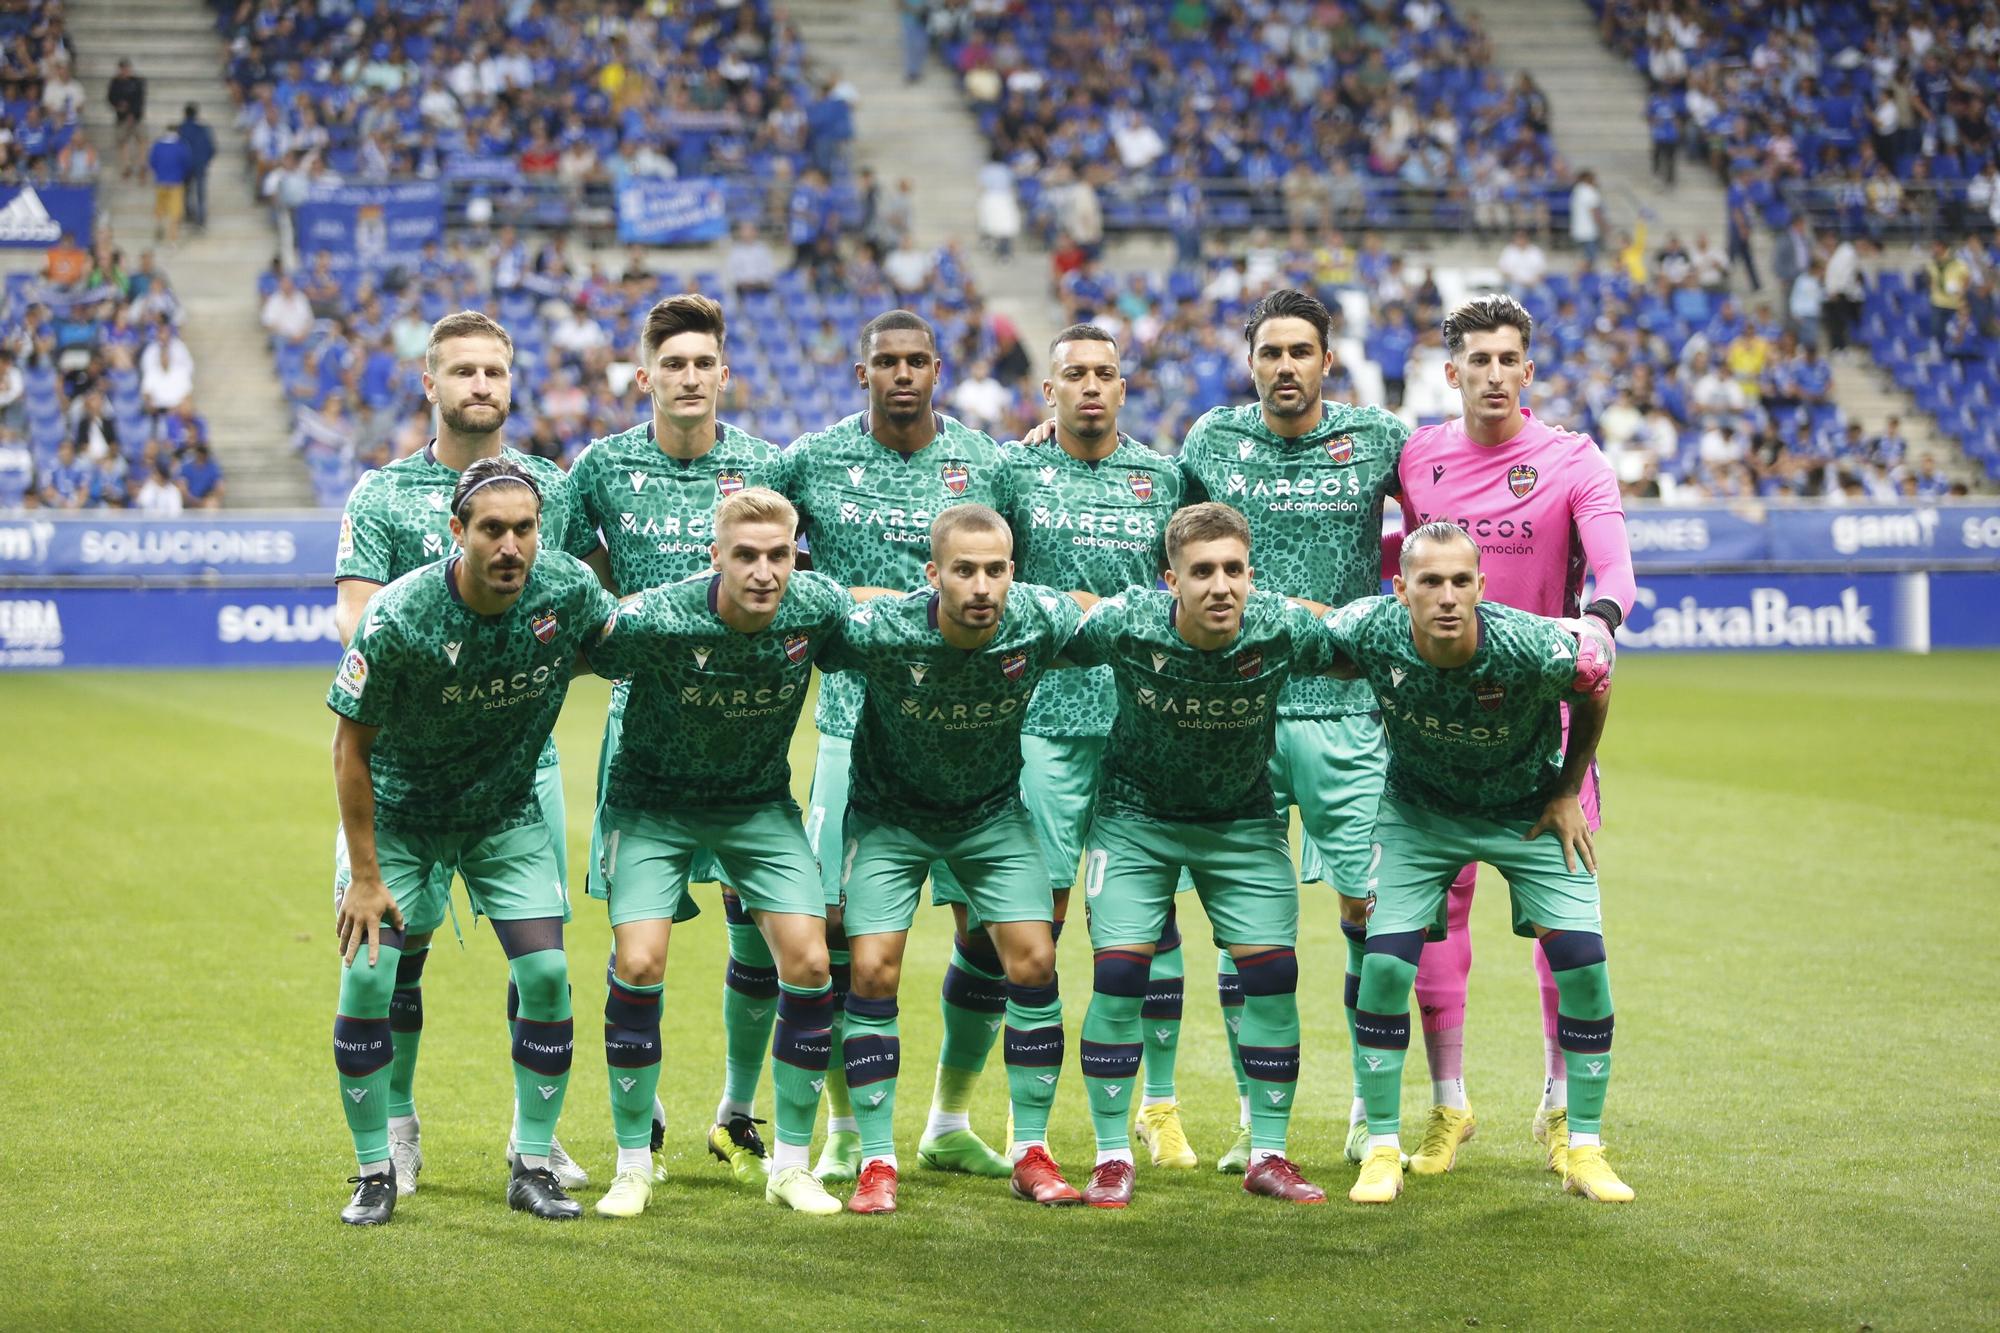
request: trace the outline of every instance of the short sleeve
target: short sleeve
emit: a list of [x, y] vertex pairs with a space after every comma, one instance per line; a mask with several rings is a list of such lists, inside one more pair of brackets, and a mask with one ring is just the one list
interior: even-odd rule
[[779, 451], [765, 472], [764, 484], [787, 498], [799, 512], [802, 532], [808, 523], [809, 513], [806, 498], [802, 493], [801, 484], [804, 465], [803, 453], [807, 437], [802, 437], [788, 448]]
[[1066, 644], [1072, 640], [1084, 613], [1074, 598], [1063, 592], [1037, 586], [1033, 594], [1050, 624], [1048, 657], [1052, 658], [1062, 652]]
[[861, 670], [865, 664], [864, 647], [875, 615], [872, 604], [860, 604], [831, 627], [828, 641], [817, 659], [822, 671]]
[[359, 635], [343, 656], [327, 696], [328, 706], [338, 715], [363, 726], [381, 727], [388, 716], [395, 691], [396, 631], [391, 625], [372, 626], [374, 601], [364, 615], [363, 624], [372, 628]]
[[1329, 649], [1338, 656], [1356, 665], [1360, 665], [1358, 645], [1370, 612], [1383, 601], [1379, 595], [1371, 595], [1328, 610], [1320, 622]]
[[594, 578], [584, 591], [586, 622], [594, 627], [586, 635], [581, 645], [583, 651], [594, 654], [614, 628], [620, 609], [617, 597], [597, 583]]
[[1291, 644], [1295, 675], [1322, 674], [1342, 656], [1337, 650], [1331, 633], [1326, 624], [1305, 607], [1287, 599], [1280, 613], [1281, 622], [1285, 627]]
[[1530, 640], [1536, 645], [1540, 663], [1541, 682], [1551, 698], [1561, 698], [1575, 693], [1577, 647], [1575, 637], [1556, 620], [1533, 616], [1533, 633]]
[[559, 472], [551, 482], [545, 506], [559, 509], [564, 529], [561, 547], [566, 553], [581, 559], [593, 553], [601, 545], [597, 526], [586, 513], [580, 501], [580, 493], [568, 475]]
[[390, 581], [391, 540], [381, 495], [385, 487], [379, 471], [366, 474], [357, 482], [342, 514], [336, 551], [335, 580], [358, 579], [385, 584]]

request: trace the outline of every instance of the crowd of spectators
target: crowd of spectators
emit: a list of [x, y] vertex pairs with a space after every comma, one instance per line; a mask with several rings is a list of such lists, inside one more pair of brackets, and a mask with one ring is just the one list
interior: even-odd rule
[[1882, 271], [1871, 282], [1859, 332], [1877, 362], [1994, 481], [2000, 481], [2000, 233], [1984, 239], [1933, 242], [1927, 261], [1913, 272]]
[[42, 273], [13, 273], [0, 291], [0, 509], [27, 506], [67, 509], [135, 507], [161, 513], [220, 505], [225, 488], [220, 468], [210, 453], [208, 426], [194, 402], [194, 362], [177, 329], [181, 306], [149, 249], [133, 264], [106, 238], [88, 251], [66, 235], [47, 253]]
[[1818, 227], [1876, 239], [2000, 225], [2000, 177], [1994, 169], [2000, 140], [2000, 7], [1988, 0], [1941, 4], [1927, 0], [1590, 0], [1600, 12], [1604, 41], [1633, 59], [1649, 80], [1648, 118], [1655, 172], [1670, 185], [1683, 155], [1711, 165], [1746, 200], [1764, 226], [1781, 231], [1796, 213], [1810, 213]]
[[62, 4], [44, 0], [29, 0], [0, 8], [0, 154], [0, 183], [94, 180], [98, 166], [97, 154], [80, 122], [89, 94], [75, 74], [76, 53], [67, 31]]
[[902, 243], [880, 263], [867, 245], [821, 264], [780, 265], [753, 228], [727, 254], [723, 271], [666, 272], [653, 266], [644, 250], [630, 250], [621, 267], [576, 260], [559, 232], [530, 242], [505, 228], [484, 245], [432, 246], [415, 271], [385, 279], [343, 277], [325, 263], [296, 276], [275, 263], [260, 279], [261, 317], [295, 413], [295, 444], [310, 467], [320, 504], [339, 505], [359, 473], [420, 448], [431, 429], [420, 377], [430, 323], [452, 310], [468, 307], [492, 311], [514, 338], [513, 409], [507, 434], [515, 446], [565, 465], [590, 439], [627, 428], [646, 414], [645, 400], [631, 382], [642, 319], [657, 299], [686, 289], [717, 293], [727, 301], [730, 378], [721, 409], [723, 420], [782, 444], [862, 408], [865, 397], [854, 381], [855, 335], [870, 316], [897, 305], [918, 310], [938, 327], [946, 365], [963, 372], [940, 390], [942, 406], [1001, 434], [1015, 434], [1038, 418], [1017, 386], [1030, 362], [1009, 322], [988, 314], [954, 244], [930, 253]]
[[853, 133], [854, 89], [832, 72], [809, 67], [796, 29], [769, 0], [692, 0], [669, 6], [625, 0], [538, 0], [530, 4], [485, 0], [405, 0], [394, 5], [359, 6], [339, 0], [216, 0], [219, 27], [231, 45], [225, 70], [263, 195], [277, 207], [294, 207], [314, 184], [420, 179], [465, 183], [472, 222], [528, 216], [548, 225], [608, 221], [614, 188], [631, 178], [716, 177], [736, 183], [735, 203], [781, 177], [787, 185], [817, 175], [822, 189], [851, 191], [843, 153]]
[[1171, 232], [1191, 260], [1206, 229], [1257, 224], [1314, 229], [1405, 226], [1503, 231], [1562, 222], [1571, 175], [1552, 147], [1547, 99], [1529, 73], [1502, 79], [1477, 16], [1460, 15], [1444, 0], [1323, 0], [1311, 5], [1254, 0], [949, 0], [927, 6], [928, 35], [957, 78], [989, 141], [996, 170], [981, 178], [982, 201], [1012, 182], [1029, 223], [1094, 250], [1104, 231], [1142, 227]]

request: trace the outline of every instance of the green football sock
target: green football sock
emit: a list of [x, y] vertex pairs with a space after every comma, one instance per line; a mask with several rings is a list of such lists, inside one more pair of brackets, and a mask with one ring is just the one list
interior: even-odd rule
[[1176, 1095], [1176, 1066], [1184, 998], [1184, 956], [1177, 934], [1172, 946], [1155, 952], [1149, 971], [1148, 991], [1141, 1010], [1144, 1072], [1144, 1095], [1148, 1098], [1173, 1099]]
[[396, 967], [394, 988], [390, 1001], [389, 1017], [394, 1047], [387, 1098], [390, 1118], [415, 1115], [413, 1088], [423, 1024], [421, 976], [430, 950], [427, 944], [419, 949], [403, 952]]
[[829, 1122], [854, 1119], [854, 1112], [846, 1081], [843, 1047], [846, 1024], [845, 1003], [851, 976], [851, 951], [844, 949], [829, 949], [829, 967], [832, 980], [832, 1017], [829, 1040], [829, 1060], [825, 1097]]
[[660, 1077], [662, 1056], [661, 1026], [663, 983], [641, 986], [614, 977], [609, 981], [605, 1011], [605, 1046], [612, 1123], [616, 1142], [621, 1149], [642, 1149], [650, 1146], [653, 1106]]
[[810, 1144], [822, 1090], [827, 1085], [832, 1011], [831, 987], [827, 985], [812, 989], [781, 985], [772, 1049], [773, 1098], [775, 1105], [776, 1134], [779, 1141], [803, 1148]]
[[1366, 927], [1342, 921], [1341, 925], [1346, 949], [1346, 971], [1344, 979], [1344, 1011], [1350, 1042], [1350, 1056], [1354, 1098], [1363, 1097], [1362, 1078], [1364, 1066], [1356, 1033], [1356, 1011], [1365, 956]]
[[[1138, 1079], [1142, 1047], [1140, 1027], [1143, 996], [1135, 994], [1111, 994], [1099, 988], [1092, 996], [1082, 1028], [1081, 1061], [1098, 1151], [1130, 1148], [1129, 1125], [1134, 1089]], [[1105, 971], [1104, 963], [1099, 963], [1100, 978]]]
[[[968, 1111], [973, 1090], [1003, 1024], [1007, 1006], [1007, 986], [996, 957], [975, 956], [990, 953], [990, 944], [983, 950], [955, 938], [941, 989], [940, 1008], [943, 1021], [943, 1034], [939, 1054], [938, 1109], [949, 1112]], [[986, 944], [982, 931], [978, 944]]]
[[1047, 986], [1033, 987], [1008, 985], [1005, 1011], [1006, 1041], [1004, 1054], [1013, 1116], [1013, 1142], [1022, 1143], [1045, 1141], [1065, 1047], [1058, 983], [1053, 978]]
[[514, 1151], [526, 1156], [547, 1155], [565, 1095], [573, 1054], [573, 1022], [566, 958], [561, 949], [545, 949], [510, 959], [510, 974], [519, 992], [519, 1016], [515, 1023], [513, 1049], [516, 1092]]
[[1235, 961], [1226, 950], [1219, 951], [1217, 979], [1219, 1001], [1221, 1005], [1229, 1054], [1239, 1098], [1248, 1098], [1249, 1086], [1244, 1071], [1239, 1048], [1239, 1031], [1243, 1015], [1243, 995]]
[[333, 1037], [335, 1062], [342, 1106], [352, 1137], [358, 1163], [367, 1164], [388, 1159], [389, 1086], [394, 1040], [388, 1015], [401, 951], [387, 945], [380, 946], [377, 963], [368, 965], [365, 940], [352, 965], [343, 970]]
[[1366, 954], [1360, 978], [1355, 1019], [1360, 1082], [1370, 1134], [1395, 1134], [1399, 1132], [1401, 1086], [1409, 1036], [1409, 1005], [1418, 965], [1387, 953], [1373, 952]]
[[893, 1130], [896, 1088], [900, 1065], [900, 1045], [897, 1002], [894, 998], [869, 999], [850, 994], [847, 999], [843, 1052], [863, 1157], [894, 1156]]
[[1277, 948], [1244, 957], [1237, 962], [1244, 993], [1239, 1051], [1250, 1102], [1252, 1148], [1284, 1153], [1297, 1089], [1300, 1062], [1296, 956], [1290, 948]]
[[1611, 1044], [1613, 1024], [1613, 1007], [1605, 962], [1552, 973], [1559, 989], [1558, 1030], [1568, 1081], [1568, 1126], [1572, 1133], [1599, 1133], [1612, 1065]]
[[725, 895], [729, 959], [726, 969], [722, 1010], [726, 1041], [724, 1101], [750, 1113], [771, 1042], [779, 992], [778, 975], [772, 955], [758, 928], [743, 914], [733, 895]]

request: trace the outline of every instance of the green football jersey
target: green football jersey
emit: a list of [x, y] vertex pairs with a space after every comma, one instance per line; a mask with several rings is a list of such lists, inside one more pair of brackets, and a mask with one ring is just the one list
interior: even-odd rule
[[594, 440], [574, 461], [569, 476], [582, 513], [592, 529], [601, 530], [618, 590], [623, 594], [672, 583], [710, 569], [713, 513], [719, 500], [748, 486], [771, 485], [780, 451], [768, 442], [720, 422], [716, 444], [706, 453], [689, 461], [672, 458], [659, 449], [651, 420], [623, 432]]
[[842, 621], [855, 604], [845, 588], [822, 575], [801, 570], [792, 575], [772, 624], [749, 635], [728, 627], [715, 609], [720, 577], [712, 573], [641, 593], [620, 608], [614, 632], [590, 655], [591, 665], [601, 676], [630, 678], [622, 738], [611, 765], [606, 795], [608, 803], [632, 810], [755, 804], [790, 799], [789, 746], [804, 703], [814, 660], [838, 637]]
[[[928, 446], [905, 456], [873, 438], [865, 411], [801, 438], [782, 454], [777, 486], [799, 509], [814, 568], [848, 587], [918, 588], [924, 584], [931, 525], [938, 512], [957, 503], [980, 502], [1007, 514], [1013, 485], [998, 444], [986, 435], [940, 413], [937, 434]], [[861, 695], [860, 681], [836, 673], [822, 679], [815, 717], [819, 732], [838, 737], [854, 736]]]
[[591, 650], [609, 628], [618, 605], [585, 564], [561, 551], [539, 553], [518, 599], [500, 616], [482, 617], [465, 606], [448, 577], [457, 559], [435, 562], [392, 581], [372, 598], [326, 698], [333, 711], [355, 722], [380, 729], [370, 759], [378, 822], [386, 827], [429, 832], [461, 832], [508, 826], [530, 815], [538, 757], [563, 705], [577, 652]]
[[[1336, 606], [1380, 591], [1383, 499], [1396, 491], [1398, 462], [1409, 428], [1386, 410], [1327, 401], [1319, 428], [1294, 440], [1275, 435], [1265, 426], [1260, 404], [1215, 408], [1198, 419], [1186, 435], [1180, 462], [1188, 481], [1187, 503], [1213, 499], [1244, 513], [1252, 534], [1251, 563], [1257, 588]], [[1282, 698], [1279, 712], [1286, 717], [1330, 717], [1372, 711], [1373, 701], [1361, 684], [1319, 677], [1294, 681]]]
[[[425, 564], [444, 558], [455, 549], [449, 529], [451, 499], [461, 474], [436, 460], [434, 443], [361, 477], [344, 509], [336, 550], [335, 581], [354, 578], [385, 584]], [[589, 556], [598, 543], [595, 527], [583, 518], [567, 474], [554, 463], [503, 446], [501, 456], [528, 469], [543, 493], [541, 547], [580, 557]]]
[[1416, 652], [1410, 613], [1395, 597], [1377, 595], [1331, 610], [1325, 619], [1335, 651], [1360, 668], [1380, 707], [1390, 751], [1386, 790], [1393, 796], [1443, 813], [1508, 818], [1536, 817], [1558, 784], [1563, 764], [1561, 701], [1573, 696], [1576, 638], [1555, 621], [1490, 602], [1478, 606], [1479, 647], [1466, 665], [1448, 670], [1430, 665]]
[[1020, 739], [1034, 688], [1075, 631], [1082, 612], [1067, 593], [1019, 582], [1011, 586], [996, 633], [981, 649], [965, 650], [946, 643], [937, 625], [938, 595], [929, 589], [874, 600], [854, 608], [822, 664], [853, 673], [866, 685], [853, 743], [851, 804], [867, 814], [923, 832], [960, 832], [987, 821], [1017, 799], [1022, 761]]
[[1112, 668], [1119, 709], [1106, 746], [1098, 810], [1115, 816], [1170, 822], [1208, 822], [1272, 816], [1275, 802], [1267, 770], [1274, 751], [1281, 692], [1290, 681], [1325, 670], [1333, 660], [1328, 636], [1309, 611], [1273, 593], [1251, 591], [1237, 637], [1221, 649], [1202, 650], [1184, 641], [1174, 623], [1175, 597], [1161, 589], [1132, 588], [1091, 608], [1064, 655], [1067, 661]]
[[[1055, 443], [1035, 448], [1008, 448], [1005, 456], [1015, 477], [1014, 508], [1007, 515], [1015, 530], [1016, 576], [1027, 582], [1107, 596], [1156, 582], [1163, 565], [1165, 526], [1182, 503], [1185, 486], [1175, 462], [1124, 436], [1111, 456], [1093, 463], [1079, 460]], [[1118, 704], [1109, 668], [1057, 671], [1045, 677], [1034, 696], [1025, 728], [1030, 735], [1100, 737], [1109, 734]]]

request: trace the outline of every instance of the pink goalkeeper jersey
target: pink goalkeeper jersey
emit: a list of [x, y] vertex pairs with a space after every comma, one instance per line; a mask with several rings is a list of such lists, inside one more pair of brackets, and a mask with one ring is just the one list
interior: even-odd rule
[[1462, 418], [1419, 429], [1408, 438], [1399, 463], [1405, 533], [1429, 521], [1449, 520], [1464, 528], [1480, 547], [1487, 598], [1517, 609], [1548, 616], [1577, 615], [1586, 569], [1595, 577], [1594, 597], [1615, 600], [1622, 614], [1631, 611], [1635, 585], [1619, 490], [1612, 467], [1590, 437], [1545, 425], [1523, 407], [1524, 428], [1511, 439], [1494, 448], [1476, 444], [1462, 430]]

